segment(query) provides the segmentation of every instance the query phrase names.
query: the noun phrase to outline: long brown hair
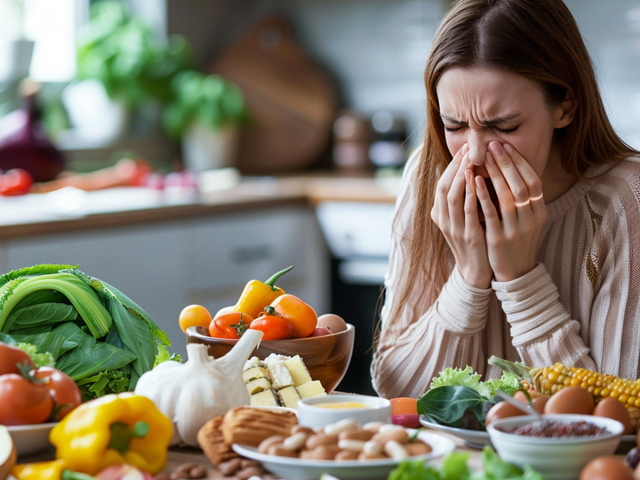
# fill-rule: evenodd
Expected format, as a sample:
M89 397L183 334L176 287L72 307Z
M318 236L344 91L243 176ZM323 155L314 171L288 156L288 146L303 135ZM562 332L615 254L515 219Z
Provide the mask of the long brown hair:
M424 74L427 97L427 119L422 152L415 182L416 199L411 240L407 261L402 267L403 279L389 318L395 318L415 287L432 302L436 299L453 266L452 256L443 235L430 217L438 179L452 158L446 146L443 124L440 117L436 87L445 70L451 67L485 67L502 69L524 76L540 85L550 105L559 105L567 98L571 98L576 111L570 125L556 131L554 140L559 150L562 167L577 179L583 175L589 166L622 159L637 153L622 141L613 130L605 111L589 55L573 16L562 0L460 0L449 9L435 36Z

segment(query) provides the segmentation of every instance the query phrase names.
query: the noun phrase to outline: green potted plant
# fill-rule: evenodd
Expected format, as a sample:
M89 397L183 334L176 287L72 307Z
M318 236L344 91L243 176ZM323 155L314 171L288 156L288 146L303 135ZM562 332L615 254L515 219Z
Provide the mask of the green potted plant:
M182 139L183 157L186 167L197 172L218 168L234 166L240 126L247 121L249 117L243 95L237 86L216 75L207 75L194 71L188 71L177 75L172 84L175 100L169 104L165 110L163 117L165 128L173 137Z
M70 87L70 92L66 92L66 105L73 123L91 129L95 134L107 137L116 137L125 129L130 112L149 102L164 104L172 99L171 82L178 73L192 67L193 62L190 47L184 37L177 35L169 37L165 43L157 40L150 29L138 19L132 17L123 3L118 0L102 0L92 5L90 20L81 33L77 55L77 76L80 83ZM90 103L101 109L100 113L85 101L88 97L93 99Z

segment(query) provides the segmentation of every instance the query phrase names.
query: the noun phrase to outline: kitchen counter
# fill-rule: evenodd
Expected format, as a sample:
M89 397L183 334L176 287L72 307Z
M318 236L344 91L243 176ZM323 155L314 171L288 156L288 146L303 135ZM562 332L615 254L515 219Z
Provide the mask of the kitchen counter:
M255 210L272 207L295 205L316 205L329 201L380 203L394 203L396 184L392 181L380 181L370 177L344 177L332 175L308 175L287 177L244 178L233 188L198 195L185 191L162 192L144 188L118 188L93 192L85 192L73 189L65 189L45 194L0 199L0 239L118 226L147 224L176 219L183 219L225 212Z

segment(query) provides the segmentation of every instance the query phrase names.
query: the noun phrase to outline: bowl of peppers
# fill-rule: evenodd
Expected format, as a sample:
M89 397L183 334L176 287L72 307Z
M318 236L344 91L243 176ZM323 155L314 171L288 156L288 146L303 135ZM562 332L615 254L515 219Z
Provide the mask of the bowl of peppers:
M271 354L290 356L300 355L312 378L320 381L327 393L333 392L344 376L349 366L354 344L355 328L335 315L324 315L319 318L313 308L298 297L286 293L274 283L294 267L290 267L275 274L266 281L252 280L247 283L236 305L222 309L213 317L204 307L197 305L186 307L180 315L180 325L187 337L187 343L199 343L207 346L209 355L218 358L227 354L248 328L263 331L263 338L254 355L263 360ZM329 321L325 325L323 316Z

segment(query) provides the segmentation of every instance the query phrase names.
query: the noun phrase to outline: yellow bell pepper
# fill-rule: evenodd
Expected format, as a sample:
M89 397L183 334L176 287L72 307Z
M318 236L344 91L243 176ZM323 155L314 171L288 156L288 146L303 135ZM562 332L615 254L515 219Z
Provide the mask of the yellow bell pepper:
M243 291L238 302L235 306L223 309L224 311L244 313L255 319L261 314L265 307L269 305L278 297L285 293L283 289L275 286L275 282L283 275L293 269L293 265L279 272L278 272L264 282L256 280L252 280L248 282Z
M50 441L56 448L56 458L66 462L66 467L73 471L94 475L110 465L128 464L153 474L159 473L165 467L168 447L172 437L172 423L165 415L161 413L150 399L130 393L115 395L108 395L81 405L65 417L50 433Z
M20 480L60 480L62 476L62 472L68 467L64 460L56 460L54 461L15 465L11 470L11 475Z

